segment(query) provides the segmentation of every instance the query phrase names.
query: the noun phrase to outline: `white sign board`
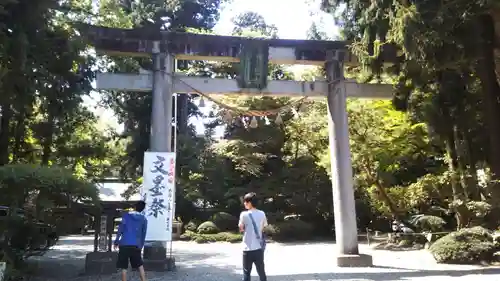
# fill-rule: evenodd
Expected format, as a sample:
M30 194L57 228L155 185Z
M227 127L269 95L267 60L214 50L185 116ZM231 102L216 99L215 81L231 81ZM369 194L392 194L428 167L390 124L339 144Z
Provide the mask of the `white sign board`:
M145 152L144 161L143 183L141 190L141 197L146 203L146 207L144 213L148 221L148 227L146 237L146 241L172 241L172 225L175 209L175 172L176 162L175 153L171 152Z

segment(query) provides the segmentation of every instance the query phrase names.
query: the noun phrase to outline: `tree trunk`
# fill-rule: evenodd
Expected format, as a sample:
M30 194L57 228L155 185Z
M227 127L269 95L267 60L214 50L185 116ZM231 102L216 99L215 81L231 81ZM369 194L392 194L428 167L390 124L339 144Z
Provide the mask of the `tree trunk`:
M14 163L16 163L18 159L18 158L22 158L21 153L22 147L24 143L25 135L25 116L26 118L24 107L23 107L17 115L15 128L14 133L14 140L12 152L12 158Z
M368 176L369 175L373 175L372 179L372 183L376 186L379 194L382 200L387 206L393 217L399 221L403 221L403 219L400 215L400 213L396 206L396 205L387 193L384 186L382 185L380 181L377 173L373 173L370 168L369 166L365 165L364 169Z
M453 131L454 141L455 145L454 147L457 159L457 175L459 178L463 191L464 197L468 199L469 182L468 181L466 163L466 159L465 155L466 151L464 147L463 140L461 140L461 136L463 135L459 133L458 126L454 126Z
M381 198L385 202L394 218L395 218L399 221L403 221L402 216L401 218L400 213L396 207L396 206L385 190L385 188L380 184L379 180L375 180L374 185L376 186Z
M453 200L456 205L454 209L457 222L457 226L459 229L465 227L469 221L469 217L463 205L466 203L464 199L465 194L464 189L460 187L458 169L458 165L457 152L455 148L455 136L454 131L456 130L456 126L451 127L453 128L449 128L446 139L445 144L447 153L450 159L449 164L449 170L451 174L451 183L453 195Z
M489 162L491 170L493 174L493 179L496 180L500 179L500 106L499 102L500 88L497 79L495 69L496 69L494 52L495 42L495 30L493 18L488 14L484 14L479 17L480 34L481 38L479 43L480 49L478 64L477 66L478 76L481 82L483 98L484 113L485 121L487 125L490 145ZM492 190L493 196L496 200L500 200L500 186L497 185Z
M9 163L9 158L10 136L10 126L12 115L12 111L9 104L5 105L2 105L1 108L2 109L0 121L0 166L5 165Z
M22 101L27 93L25 92L26 80L26 66L28 47L28 41L27 36L24 30L21 28L14 33L16 35L12 38L14 43L8 49L9 56L11 57L11 68L6 77L4 86L7 91L3 94L5 95L2 107L2 118L0 132L0 166L9 163L9 156L10 139L13 132L11 130L11 125L14 115L14 109L19 109L20 114L24 113L23 108L17 108L14 104L19 104L23 107ZM16 138L17 144L21 141L20 138ZM16 129L16 137L18 137L18 133Z
M52 115L53 114L49 114L49 117L47 122L46 123L45 134L43 144L43 149L41 163L43 165L48 165L51 158L52 150L53 137L54 127L54 119Z
M481 201L481 187L479 186L477 174L477 169L476 165L477 161L475 156L474 151L472 146L473 142L469 133L463 133L464 147L466 151L467 163L468 185L468 189L467 191L470 199L476 201Z
M453 194L453 200L463 199L464 195L463 188L460 187L459 182L460 182L458 169L458 165L457 152L455 148L455 140L453 131L454 129L450 128L445 143L447 153L450 159L449 164L449 170L451 174L451 183Z
M458 170L459 166L458 161L458 157L456 147L456 137L457 126L451 115L450 109L445 95L441 91L439 105L442 122L440 126L442 129L443 138L445 145L446 151L449 158L448 170L451 174L451 184L453 196L453 200L463 199L465 193L464 189L460 187L460 179ZM440 80L444 79L441 73Z

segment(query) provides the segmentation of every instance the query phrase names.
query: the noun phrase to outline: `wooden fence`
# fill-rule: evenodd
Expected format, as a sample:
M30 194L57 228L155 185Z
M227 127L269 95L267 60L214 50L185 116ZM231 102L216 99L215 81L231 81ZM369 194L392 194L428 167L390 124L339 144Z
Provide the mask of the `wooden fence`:
M368 244L369 245L374 242L379 242L388 240L395 235L398 236L404 235L405 236L421 236L426 238L426 239L429 243L433 242L439 238L450 233L451 232L433 232L411 233L382 233L378 231L373 231L369 229L366 229L366 233L364 234L359 234L358 237L365 237Z

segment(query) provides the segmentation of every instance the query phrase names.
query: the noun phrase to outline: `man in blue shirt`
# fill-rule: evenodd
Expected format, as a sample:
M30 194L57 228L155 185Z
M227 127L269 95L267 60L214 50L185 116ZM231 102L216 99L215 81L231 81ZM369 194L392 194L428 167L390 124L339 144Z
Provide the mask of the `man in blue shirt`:
M143 201L138 201L135 206L135 211L127 212L123 214L121 223L119 226L116 238L114 242L115 249L119 247L119 250L117 264L117 268L122 269L122 281L127 281L127 272L129 261L132 268L139 270L141 281L146 281L141 252L145 242L147 227L147 220L141 212L145 209L146 203Z

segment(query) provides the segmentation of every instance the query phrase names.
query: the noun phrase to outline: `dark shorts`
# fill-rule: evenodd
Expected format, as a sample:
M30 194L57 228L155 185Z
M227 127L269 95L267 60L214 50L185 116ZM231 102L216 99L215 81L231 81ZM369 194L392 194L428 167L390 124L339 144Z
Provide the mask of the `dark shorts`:
M119 249L118 257L117 262L117 268L122 269L128 269L129 261L132 268L136 269L143 265L143 262L141 254L141 249L135 246L120 246Z

